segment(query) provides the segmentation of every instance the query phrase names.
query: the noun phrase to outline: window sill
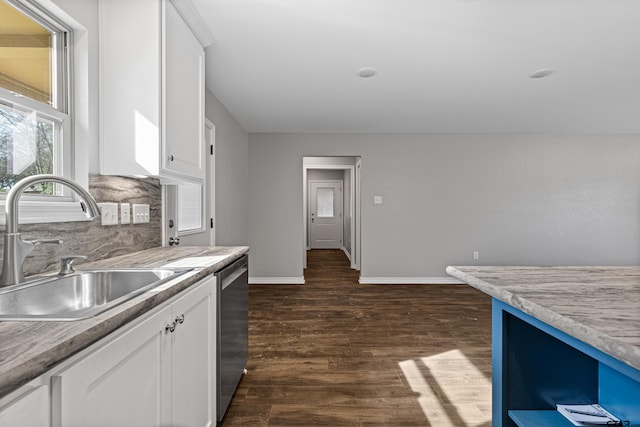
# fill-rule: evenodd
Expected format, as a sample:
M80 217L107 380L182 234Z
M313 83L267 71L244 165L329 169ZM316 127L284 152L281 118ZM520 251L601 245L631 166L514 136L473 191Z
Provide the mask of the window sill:
M178 234L179 237L191 235L196 234L198 234L206 231L206 230L203 226L202 228L185 230L179 231Z
M82 210L79 201L51 202L21 201L19 208L19 224L55 223L64 222L90 221ZM0 225L4 225L6 219L5 215L0 215ZM1 201L0 206L4 211L4 201Z

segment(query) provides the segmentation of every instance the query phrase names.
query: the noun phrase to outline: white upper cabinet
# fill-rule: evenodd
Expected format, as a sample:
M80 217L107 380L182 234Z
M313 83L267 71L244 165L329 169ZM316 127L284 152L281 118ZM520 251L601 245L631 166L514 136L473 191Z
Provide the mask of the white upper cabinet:
M107 175L143 175L156 176L173 181L202 182L205 174L204 141L204 47L170 0L100 0L100 145L101 173Z

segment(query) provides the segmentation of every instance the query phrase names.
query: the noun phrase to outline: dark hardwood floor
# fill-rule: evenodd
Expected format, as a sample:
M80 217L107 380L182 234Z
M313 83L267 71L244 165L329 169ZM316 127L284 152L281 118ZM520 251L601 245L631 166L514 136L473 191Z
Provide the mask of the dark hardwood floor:
M490 298L466 285L359 285L357 272L350 270L347 258L340 250L314 250L308 252L308 267L305 271L305 285L251 285L249 292L249 347L248 372L241 382L223 422L223 426L454 426L491 427L491 328Z

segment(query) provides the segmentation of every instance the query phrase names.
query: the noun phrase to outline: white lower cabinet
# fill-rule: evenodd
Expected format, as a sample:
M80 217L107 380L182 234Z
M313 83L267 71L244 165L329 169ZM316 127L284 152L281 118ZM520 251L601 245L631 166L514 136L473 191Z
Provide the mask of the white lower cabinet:
M0 426L23 427L46 427L50 426L50 411L49 388L47 385L40 385L28 391L27 393L12 401L5 406L0 406Z
M203 426L209 426L215 423L215 412L213 405L213 391L215 384L211 382L215 360L214 345L215 335L213 329L213 300L215 292L215 278L213 277L206 282L206 297L202 291L197 295L187 295L173 304L173 320L176 324L175 332L169 334L171 341L171 374L172 410L171 425L176 427Z
M214 365L213 305L215 278L211 277L205 280L142 320L133 323L128 330L102 346L64 371L52 377L53 395L53 425L61 427L103 427L174 426L206 427L213 425L214 419L212 372Z

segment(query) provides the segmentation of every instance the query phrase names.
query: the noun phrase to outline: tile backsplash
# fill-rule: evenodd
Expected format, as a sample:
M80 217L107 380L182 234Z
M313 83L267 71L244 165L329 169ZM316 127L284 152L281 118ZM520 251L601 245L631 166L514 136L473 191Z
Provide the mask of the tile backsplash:
M39 245L26 259L24 265L25 276L59 269L59 257L69 255L86 255L88 262L156 247L161 246L162 223L161 185L159 180L154 178L137 179L118 176L89 175L89 191L98 203L105 202L150 204L150 222L145 224L133 224L102 226L99 218L92 221L38 224L25 224L18 226L21 237L26 240L40 238L64 240L62 245ZM0 246L0 257L4 248ZM0 228L4 234L4 225ZM81 265L83 261L78 261L77 265Z

